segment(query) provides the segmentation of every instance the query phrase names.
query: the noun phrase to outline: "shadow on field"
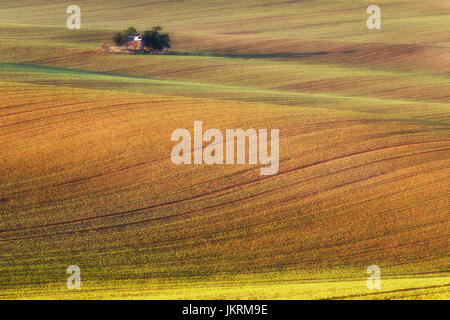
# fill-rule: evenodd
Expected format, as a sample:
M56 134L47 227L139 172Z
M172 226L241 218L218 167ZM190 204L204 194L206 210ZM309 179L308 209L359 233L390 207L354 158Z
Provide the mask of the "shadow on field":
M306 58L315 56L326 55L332 53L329 51L307 52L294 53L286 52L266 54L236 54L202 53L193 53L185 52L172 51L165 53L165 55L184 56L212 57L224 58L243 59L247 60L248 59L264 59L287 58Z

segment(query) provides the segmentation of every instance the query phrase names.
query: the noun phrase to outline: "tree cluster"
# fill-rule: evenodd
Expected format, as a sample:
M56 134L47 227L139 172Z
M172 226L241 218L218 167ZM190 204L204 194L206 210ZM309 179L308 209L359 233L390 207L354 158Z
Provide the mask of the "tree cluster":
M159 26L156 26L151 29L146 31L142 34L144 45L145 47L155 51L161 51L171 48L171 41L170 36L166 33L161 32L163 28ZM114 43L118 46L122 46L126 44L126 38L129 36L137 36L141 35L135 27L130 27L122 32L116 33L113 37Z

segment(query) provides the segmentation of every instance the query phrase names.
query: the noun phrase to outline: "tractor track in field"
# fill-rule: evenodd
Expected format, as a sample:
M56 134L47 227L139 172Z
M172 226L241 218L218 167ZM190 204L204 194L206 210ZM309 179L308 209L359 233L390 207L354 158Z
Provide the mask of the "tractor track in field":
M93 101L80 102L76 103L72 103L55 106L37 109L29 110L18 112L3 114L0 115L0 117L5 117L9 116L22 114L35 112L49 110L61 108L68 107L83 105L87 104L103 102L105 100L91 100ZM37 121L41 119L39 118L37 119L30 119L30 121ZM114 99L117 100L124 100L122 99ZM87 111L91 109L85 109ZM54 115L53 117L57 116L58 115ZM2 110L1 108L0 111Z
M435 221L420 225L413 226L403 230L375 236L373 236L363 239L359 239L358 241L361 242L392 236L411 231L428 226L440 225L441 223L445 223L445 218L441 221ZM333 243L316 247L310 247L301 249L303 253L324 249L329 249L353 245L357 240L353 239L341 242ZM245 233L245 237L253 239L260 237L264 235L266 236L270 234L280 233L280 231L289 231L290 226L282 226L272 227L269 231L267 230L249 233L250 232ZM231 236L216 238L209 237L203 240L211 244L229 240L235 240L240 239L244 236L242 233ZM259 227L272 224L274 222L265 222L252 225L248 225L228 230L227 233L235 232L248 229L251 227ZM165 242L169 242L171 243L187 241L196 237L190 237L178 238L165 241L158 241L150 242L150 244L160 244ZM276 204L281 203L286 200L269 201L269 204ZM301 262L297 261L289 264L290 265L295 265ZM300 196L304 197L309 196L312 192L307 195L304 193ZM385 249L383 248L373 248L378 251ZM195 244L193 244L184 246L191 246L195 247ZM215 233L207 235L210 236L217 234ZM315 262L319 262L323 260L315 260ZM216 233L223 234L222 231ZM438 236L442 238L446 236ZM317 194L321 192L314 192ZM388 212L394 210L387 210ZM441 198L441 196L435 198Z
M0 111L11 109L13 109L23 107L28 107L33 105L37 105L45 103L50 103L57 102L60 100L56 99L54 100L50 100L40 101L28 103L16 105L7 105L3 107L0 107ZM33 111L28 111L31 112ZM3 116L5 115L0 115Z
M230 201L222 204L168 216L151 218L150 219L127 223L120 225L115 225L61 233L41 236L35 236L23 238L5 239L0 241L3 242L38 238L96 231L127 226L156 221L162 221L199 212L208 211L257 197L269 193L277 192L287 188L287 189L319 179L347 171L355 169L376 163L418 155L450 150L450 148L432 150L377 160L372 162L340 170L317 177L310 178L296 183L268 190L242 198ZM59 226L91 221L117 216L121 216L138 213L146 213L144 211L161 208L172 205L205 197L215 193L209 193L189 198L141 208L99 216L79 219L44 225L29 227L1 230L0 233L41 229L50 227ZM312 195L329 191L371 179L381 175L378 173L362 178L356 179L323 189L309 191L302 193L301 197L306 197ZM396 180L407 178L408 174L398 178L391 178ZM221 189L222 192L227 189L234 190L235 186ZM298 199L298 194L293 197ZM413 176L416 174L411 174L408 176Z
M71 183L75 183L87 181L90 179L96 178L124 171L125 170L152 163L169 159L171 157L170 156L164 157L148 161L139 163L121 168L113 171L80 178L52 185L54 187L71 184ZM304 126L305 129L309 128L313 128L321 126L326 126L332 124L337 124L339 123L344 124L351 123L360 124L364 124L369 122L371 123L384 122L384 120L342 120L340 121L335 121L319 123L316 123ZM285 131L286 132L293 131L295 128L290 129ZM249 169L245 171L251 171L255 169ZM206 146L201 148L202 150L206 148ZM236 175L236 173L230 175ZM415 133L411 131L410 133Z
M21 124L40 121L46 119L56 118L57 117L69 115L86 112L111 108L125 106L130 106L130 102L127 103L119 104L103 106L99 107L80 110L68 112L63 113L55 115L47 116L39 118L32 119L26 120L21 121L10 124L0 126L0 128L11 127ZM171 102L169 101L157 101L152 100L152 101L139 102L135 102L131 105L149 104L151 103L162 102ZM128 108L131 109L135 109L133 108ZM129 109L124 109L127 110Z
M112 175L123 171L141 166L166 160L171 158L171 156L167 156L165 157L159 158L147 161L140 162L129 166L127 166L111 171L85 177L75 179L63 182L49 186L50 187L57 187L76 183L88 181L91 179L98 178L103 176ZM349 123L364 124L370 121L360 120L344 120L342 121L337 121L318 123L313 124L305 126L304 129L310 128L314 128L327 125L340 123L345 124ZM226 176L239 175L241 172L231 174ZM244 172L248 172L256 169L252 168L244 171ZM369 122L379 122L383 120L372 120ZM219 143L213 143L213 145L219 145ZM205 146L200 149L203 150L207 147ZM285 132L295 130L288 130ZM192 150L198 150L197 148ZM260 169L260 166L256 167ZM210 182L209 180L205 183Z
M86 181L104 176L111 175L130 169L160 161L166 160L170 158L170 155L165 157L159 158L147 161L140 162L132 165L119 168L115 170L94 175L79 178L55 184L48 187L57 187ZM374 123L383 122L386 120L341 120L337 121L333 121L317 123L310 124L304 126L305 129L312 128L327 126L333 124L347 124L351 123L355 124L359 124ZM223 176L226 177L235 176L241 174L240 170L239 172L233 173L229 175ZM292 128L285 131L285 133L288 132L293 131L298 128ZM248 172L256 169L252 168L242 171L243 172ZM206 147L202 147L202 150L206 148ZM209 180L204 183L210 182ZM260 169L260 166L256 167Z
M57 233L53 234L1 240L0 243L47 238L52 237L75 235L104 231L113 229L139 225L151 222L169 220L169 219L201 212L208 212L216 209L219 207L225 206L230 203L208 207L203 209L195 210L166 217L160 217L116 225L100 227L88 229ZM320 249L330 249L335 248L338 246L348 246L354 244L355 240L350 240L336 244L331 244L315 248L309 248L302 251L306 252L313 251ZM375 236L357 241L368 241L388 236L396 235L402 233L411 231L415 229L422 228L424 225L417 225L409 228L403 231ZM145 243L149 244L174 243L189 240L195 237L181 237L163 241L159 240L147 242ZM213 239L203 239L210 244L230 240L241 238L241 234L237 235ZM349 185L366 180L370 180L373 176L343 184L344 185ZM271 229L271 234L285 229L287 228L285 226ZM425 225L437 225L445 222L445 220L430 222ZM247 233L247 236L260 236L260 233L255 232L253 233ZM324 259L317 259L315 260L307 260L310 262L320 263ZM297 261L285 265L296 265L302 262L301 261ZM246 226L229 231L235 231L248 228ZM375 251L381 251L385 248L374 248ZM270 223L265 222L257 225L265 225ZM233 201L233 203L240 202L237 200ZM323 189L322 193L328 191ZM445 237L446 236L440 236L436 238ZM350 255L349 259L355 255Z
M128 170L134 168L158 162L166 159L170 159L170 156L166 157L141 162L128 166L116 169L116 170L106 172L95 175L93 175L86 177L75 179L68 181L52 185L49 187L58 187L77 183L82 182L89 181L89 180L105 176L112 175Z
M283 172L275 176L268 176L264 178L245 182L228 187L225 187L205 194L197 195L187 198L154 205L142 208L135 209L122 212L105 215L62 222L38 226L4 230L0 230L0 233L19 231L43 228L81 222L86 221L95 220L117 216L121 214L129 214L147 210L162 208L168 206L189 201L202 199L202 198L225 191L232 190L238 187L243 187L260 182L264 180L273 179L280 176L300 170L312 167L318 165L360 154L399 147L432 143L449 142L450 140L442 140L440 141L436 141L410 144L406 144L375 149L354 153L317 162L312 164L299 167ZM347 169L343 169L326 175L325 176L352 169L351 167ZM426 151L422 153L427 153L437 151L444 151L449 149L439 149L437 150ZM378 162L390 159L381 159L374 162ZM309 178L308 180L313 180L320 177ZM370 163L362 165L356 166L357 167L370 164ZM407 155L397 157L404 157L409 155ZM303 183L300 182L296 184Z

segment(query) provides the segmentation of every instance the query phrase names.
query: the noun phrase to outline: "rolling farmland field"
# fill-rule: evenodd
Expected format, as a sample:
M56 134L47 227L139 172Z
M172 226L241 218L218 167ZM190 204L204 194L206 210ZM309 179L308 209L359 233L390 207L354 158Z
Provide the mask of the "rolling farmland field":
M66 2L51 0L2 0L0 7L0 299L449 299L450 281L449 237L450 217L450 3L446 0L380 0L382 29L369 31L366 25L368 0L302 1L239 0L218 1L80 0L82 19L81 30L67 30ZM175 165L171 159L173 131L181 127L192 131L196 120L202 120L204 129L279 129L279 172L268 177L260 174L261 164L225 165ZM159 24L172 36L172 47L167 54L116 54L99 51L102 42L110 43L113 34L130 26L143 30ZM72 264L81 267L81 290L68 290L66 268ZM381 268L381 290L371 290L366 286L367 268L373 264Z

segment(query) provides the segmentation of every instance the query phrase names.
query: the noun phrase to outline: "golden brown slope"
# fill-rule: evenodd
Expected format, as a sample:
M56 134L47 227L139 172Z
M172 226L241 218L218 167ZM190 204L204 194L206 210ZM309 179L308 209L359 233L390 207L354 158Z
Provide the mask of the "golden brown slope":
M342 270L334 274L323 275L326 279L358 278L369 264L380 264L386 276L447 271L449 167L450 143L448 125L368 117L345 112L330 114L327 110L293 107L279 107L275 113L272 107L263 105L141 95L137 96L90 91L31 86L19 86L9 90L13 100L2 104L0 137L3 148L1 156L2 196L10 201L1 203L2 284L7 287L20 284L26 279L36 284L59 281L63 266L73 260L81 265L91 281L188 277L302 270ZM173 166L169 157L172 144L170 140L171 128L191 128L195 119L203 119L205 128L281 128L281 162L279 176L261 177L256 166ZM31 262L33 273L24 277ZM42 100L50 101L46 108L42 108Z

